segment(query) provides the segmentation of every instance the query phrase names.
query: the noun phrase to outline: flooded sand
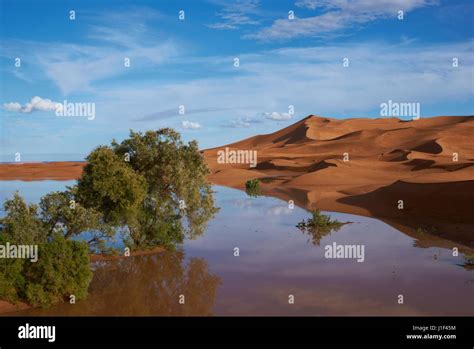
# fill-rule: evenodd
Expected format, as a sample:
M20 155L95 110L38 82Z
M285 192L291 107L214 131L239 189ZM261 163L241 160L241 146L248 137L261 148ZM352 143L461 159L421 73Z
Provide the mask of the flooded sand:
M342 222L352 222L329 234L315 239L294 226L311 215L301 208L289 209L287 202L271 197L251 198L241 191L224 187L215 187L217 204L221 209L210 223L204 235L195 240L185 242L179 250L93 264L95 271L88 298L73 305L63 304L46 309L30 309L8 315L164 315L315 315L474 315L474 272L467 267L462 252L455 258L450 248L421 246L417 240L376 219L341 213L325 213ZM12 182L2 182L2 201L16 189L30 201L37 202L40 196L52 190L59 190L73 182ZM353 259L325 259L325 245L363 245L365 254L363 263ZM398 304L398 295L403 295L404 304ZM294 296L294 304L289 303L289 296ZM235 248L239 248L239 256L234 255Z

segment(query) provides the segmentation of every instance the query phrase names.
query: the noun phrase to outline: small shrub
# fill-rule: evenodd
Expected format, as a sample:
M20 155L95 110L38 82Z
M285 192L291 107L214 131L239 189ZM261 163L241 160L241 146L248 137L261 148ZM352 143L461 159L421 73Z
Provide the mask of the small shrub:
M474 266L474 253L467 253L464 255L465 263L466 264L472 266Z
M303 220L296 225L303 233L310 235L313 245L319 246L321 239L325 236L329 235L333 231L337 231L346 223L342 223L336 220L331 220L330 216L322 214L317 208L316 210L312 211L312 217L306 220Z
M253 180L248 180L245 185L246 187L246 193L250 196L255 197L259 195L260 195L260 189L259 180L257 179L251 179Z
M297 227L301 229L325 228L331 228L329 229L338 228L344 224L336 220L331 220L330 216L322 214L319 209L315 209L317 210L312 211L312 216L310 219L304 220L298 223Z
M270 183L274 181L275 179L271 177L265 177L258 179L263 183Z

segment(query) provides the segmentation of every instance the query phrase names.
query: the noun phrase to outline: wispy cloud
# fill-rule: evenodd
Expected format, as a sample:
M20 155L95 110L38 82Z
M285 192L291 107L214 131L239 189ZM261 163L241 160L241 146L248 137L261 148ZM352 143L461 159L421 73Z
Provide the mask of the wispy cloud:
M12 70L12 74L19 79L24 81L30 83L33 81L31 78L24 73L17 69L13 69L15 70Z
M184 115L179 114L179 106L175 107L177 108L168 109L149 114L143 117L137 118L136 117L135 121L146 121L161 120ZM185 115L194 114L201 114L213 112L226 111L232 110L235 108L223 107L208 107L204 108L199 108L187 110L185 108Z
M217 14L220 21L206 25L210 28L215 29L223 29L234 30L245 25L257 25L261 23L257 18L258 12L259 0L239 0L234 2L224 1L225 2L217 1L215 3L223 7Z
M41 71L58 86L64 96L74 92L94 92L94 83L126 74L132 70L143 69L163 63L177 53L177 47L173 41L150 32L147 22L159 15L152 11L144 16L143 9L136 13L132 11L102 14L90 16L87 36L89 44L79 43L18 41L6 43L6 51L19 53L23 56L31 55L35 57ZM24 80L29 78L23 75Z
M201 125L199 123L186 120L183 120L181 124L183 129L187 129L196 130L201 128Z
M268 119L276 121L284 121L292 119L293 115L289 113L273 112L267 112L262 115L267 119Z
M222 124L223 127L230 128L247 128L251 126L252 124L261 123L262 119L261 118L253 117L240 117L233 119L229 120L229 122Z
M333 36L346 33L350 29L357 28L370 22L381 19L392 18L396 18L399 10L406 12L427 6L437 4L438 0L324 0L302 0L295 2L298 7L313 10L318 10L318 15L302 18L297 16L291 20L287 18L275 20L271 26L262 29L252 34L248 34L244 37L263 41L282 40L287 40L298 37L322 37Z
M471 53L474 48L474 41L458 43L425 45L404 43L396 45L379 42L297 48L284 48L241 56L240 73L171 83L150 83L140 87L116 86L99 92L104 99L120 101L128 105L116 104L116 113L110 112L114 117L129 110L131 119L135 119L138 112L145 116L158 105L176 114L178 104L194 105L197 110L208 108L211 104L214 110L230 108L227 112L204 112L202 118L209 124L226 127L244 128L252 125L253 119L264 111L270 113L277 112L281 114L269 114L270 119L286 119L289 105L294 105L295 117L305 116L311 113L334 116L342 115L369 116L366 112L377 110L381 102L386 100L415 101L422 104L422 109L431 104L473 100L472 86L474 59ZM452 67L452 58L457 56L462 64L457 68ZM349 67L345 68L342 61L346 56L350 61ZM242 105L253 107L243 111Z
M223 127L232 128L248 128L253 124L257 124L262 123L266 121L286 121L291 120L293 116L289 113L275 112L264 112L257 115L258 116L250 117L239 117L231 120L227 123L222 124Z

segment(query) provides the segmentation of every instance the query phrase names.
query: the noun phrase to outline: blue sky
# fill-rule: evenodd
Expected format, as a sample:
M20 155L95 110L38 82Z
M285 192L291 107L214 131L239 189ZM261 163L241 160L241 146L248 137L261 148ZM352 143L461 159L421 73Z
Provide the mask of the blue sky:
M380 117L380 104L389 100L420 103L422 117L441 115L474 115L474 5L473 1L441 0L308 0L176 1L105 1L101 0L49 1L1 0L0 109L1 161L13 161L15 152L22 153L22 160L79 160L96 146L125 138L129 129L142 130L171 127L181 132L185 140L197 139L202 148L225 144L253 135L275 131L311 114L340 118L355 117ZM93 120L78 116L57 116L51 106L64 101L75 103L95 103L96 115ZM75 10L75 20L69 20L70 10ZM179 10L184 10L185 20L179 20ZM21 58L21 67L15 67L15 58ZM124 67L124 58L130 58L130 67ZM343 58L349 58L349 67L343 67ZM453 67L453 58L458 58L459 66ZM293 11L295 19L289 20L289 11ZM179 106L184 106L184 115L179 114ZM239 67L234 66L235 58L239 58ZM403 21L396 18L403 11Z

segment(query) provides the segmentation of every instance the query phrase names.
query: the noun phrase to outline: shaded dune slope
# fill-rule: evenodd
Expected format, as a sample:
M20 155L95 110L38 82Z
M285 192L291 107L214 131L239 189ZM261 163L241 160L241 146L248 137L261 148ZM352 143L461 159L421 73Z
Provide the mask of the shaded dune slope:
M266 178L260 183L263 194L275 196L287 201L292 200L301 207L343 212L376 217L417 239L417 245L425 247L434 246L455 246L474 249L474 116L443 116L410 121L403 121L396 118L367 119L361 118L342 120L311 115L279 131L264 135L259 135L228 145L202 151L211 172L208 179L215 184L244 189L246 180L257 178ZM79 178L85 162L57 162L53 163L0 164L0 180L40 180L44 179L67 180ZM217 163L217 152L226 147L235 150L257 150L257 166L251 169L248 164ZM398 200L403 200L404 206L403 210L398 209Z
M269 134L256 136L224 146L203 151L211 171L210 180L214 183L243 189L247 179L268 177L267 181L261 183L263 193L290 200L303 207L344 212L377 217L418 239L435 238L450 242L474 249L474 116L445 116L406 121L395 118L371 119L337 119L321 117L311 115L279 131ZM217 151L225 147L236 150L257 150L258 164L254 169L247 164L217 164ZM403 200L404 206L402 210L398 208L398 200ZM421 231L427 232L426 237L414 232Z

